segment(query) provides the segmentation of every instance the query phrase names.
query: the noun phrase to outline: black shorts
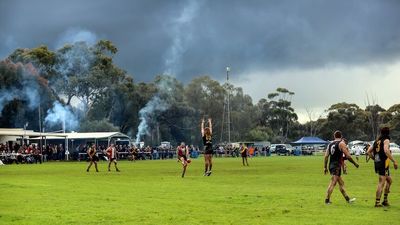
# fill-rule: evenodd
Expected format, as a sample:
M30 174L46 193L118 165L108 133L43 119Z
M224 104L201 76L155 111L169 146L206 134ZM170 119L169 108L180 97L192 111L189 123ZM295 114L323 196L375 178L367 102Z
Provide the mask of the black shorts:
M381 176L390 176L390 174L389 167L385 167L385 165L380 163L375 163L375 172Z
M91 160L90 158L89 160L92 162L96 162L100 160L99 159L96 155L92 156Z
M205 145L207 146L204 146L204 154L214 154L214 152L212 148L213 147L209 145Z
M118 159L114 158L111 158L110 161L111 162L115 160L116 161Z
M212 150L206 149L204 154L210 154L210 155L214 154L214 151L211 149Z
M247 153L245 152L243 153L241 153L241 157L247 157Z
M340 178L341 174L341 167L339 166L335 166L337 167L333 167L329 168L330 174L333 176L339 176Z

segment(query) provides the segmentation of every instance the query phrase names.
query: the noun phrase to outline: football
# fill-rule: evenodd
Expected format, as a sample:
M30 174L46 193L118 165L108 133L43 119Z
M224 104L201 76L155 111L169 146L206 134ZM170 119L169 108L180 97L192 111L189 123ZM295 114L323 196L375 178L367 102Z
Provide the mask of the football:
M187 163L191 163L191 159L189 159L188 158Z

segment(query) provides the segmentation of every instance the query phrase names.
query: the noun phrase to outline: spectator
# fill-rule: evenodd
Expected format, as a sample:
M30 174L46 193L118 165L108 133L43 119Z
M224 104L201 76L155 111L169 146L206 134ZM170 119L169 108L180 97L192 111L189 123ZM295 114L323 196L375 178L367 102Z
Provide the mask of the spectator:
M58 150L57 146L53 146L53 160L58 160Z
M40 150L38 148L37 149L35 145L33 145L33 158L36 164L37 164L38 160L40 163L41 165L42 163L42 158L41 160Z
M252 145L249 149L248 147L248 153L250 157L253 157L254 155L254 149Z
M221 145L220 147L219 145L218 152L218 156L221 157L222 157L225 152L224 149L225 148Z
M153 150L152 154L152 158L156 160L157 158L158 160L159 156L158 151L156 147L154 147Z

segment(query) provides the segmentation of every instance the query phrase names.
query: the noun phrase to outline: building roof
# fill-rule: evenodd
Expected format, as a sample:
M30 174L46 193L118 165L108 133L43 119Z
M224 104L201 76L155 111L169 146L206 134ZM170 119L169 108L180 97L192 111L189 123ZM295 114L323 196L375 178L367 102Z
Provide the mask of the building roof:
M80 133L77 132L73 133L66 133L68 139L101 139L116 138L120 137L121 138L129 138L129 136L119 132L96 132Z
M21 128L0 128L0 136L8 136L29 137L29 139L34 139L42 137L46 137L46 139L65 139L65 138L73 140L76 139L99 139L120 138L128 138L129 140L129 136L119 132L87 132L81 133L77 132L67 133L44 133L36 132L32 130L25 130Z
M0 136L18 136L23 137L21 136L36 137L57 137L63 139L67 136L66 134L62 133L54 133L36 132L32 130L25 130L21 128L0 128Z
M122 138L128 138L129 140L129 136L119 132L86 132L82 133L78 132L74 132L70 133L63 133L65 134L67 139L71 140L88 139L97 140L101 139ZM65 139L61 137L48 137L46 138L50 140L53 139Z

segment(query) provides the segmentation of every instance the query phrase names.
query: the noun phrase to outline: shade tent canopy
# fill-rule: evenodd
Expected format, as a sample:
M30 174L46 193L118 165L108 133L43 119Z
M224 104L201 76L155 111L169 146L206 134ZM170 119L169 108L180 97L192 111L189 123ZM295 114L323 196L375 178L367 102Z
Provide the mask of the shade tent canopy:
M89 138L98 139L103 139L116 138L120 138L129 139L129 136L119 132L94 132L92 133L69 133L67 134L68 139L91 139Z
M325 141L317 137L303 137L298 140L294 142L292 142L292 144L297 145L308 145L323 144L327 144L330 142L326 141Z
M51 133L39 132L35 132L32 130L25 130L21 128L0 128L0 136L9 136L24 137L22 136L29 137L48 137L46 138L52 137L60 139L64 139L68 136L64 133Z
M71 140L88 139L97 139L95 140L107 139L116 138L129 139L129 136L119 132L94 132L82 133L75 132L71 133L66 133L64 134L68 137L66 138ZM46 139L61 139L58 137L49 137Z
M127 139L130 143L130 139L129 136L119 132L89 132L85 133L73 132L71 133L64 133L62 134L66 135L65 140L66 149L70 148L75 149L75 147L74 143L93 143L97 145L99 144L99 141L106 141L108 146L112 141L113 140L121 140L126 141ZM46 136L46 141L57 141L63 139L63 138L55 136L48 136L47 138ZM36 140L40 138L38 138L30 138L30 140Z

